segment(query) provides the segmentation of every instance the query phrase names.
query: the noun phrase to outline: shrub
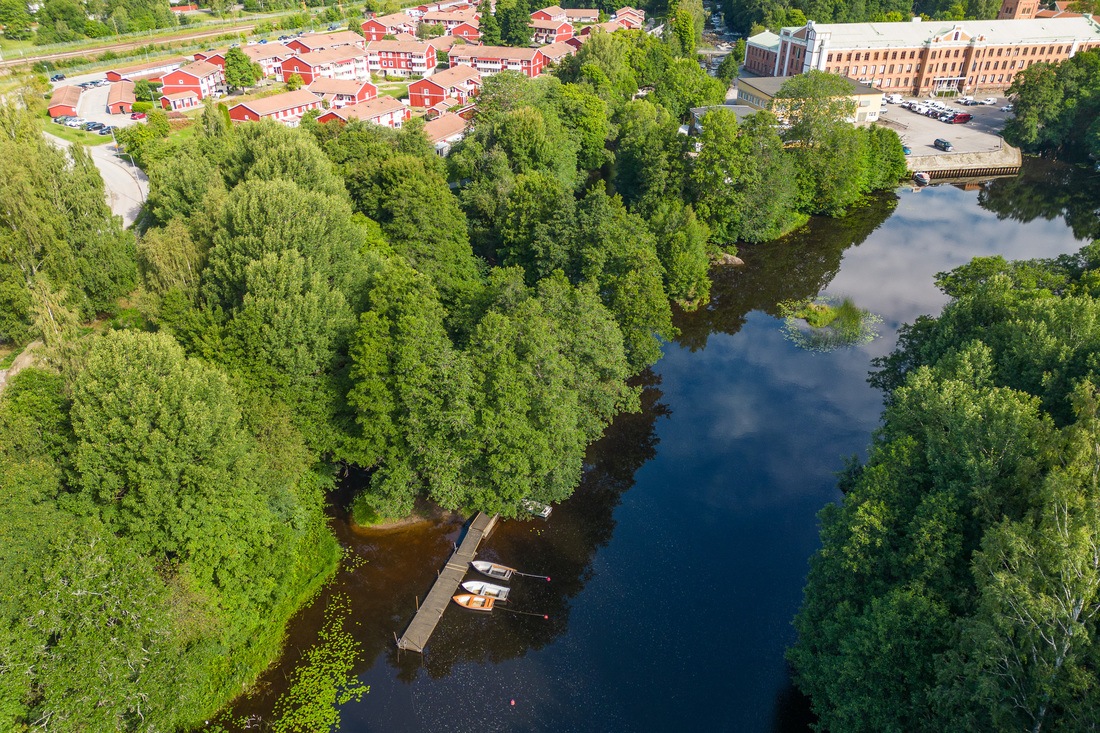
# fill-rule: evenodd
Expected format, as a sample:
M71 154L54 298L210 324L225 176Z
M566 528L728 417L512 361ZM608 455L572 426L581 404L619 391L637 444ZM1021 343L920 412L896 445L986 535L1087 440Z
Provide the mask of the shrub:
M147 113L152 111L154 107L153 102L149 101L135 101L132 107L133 112L138 112Z

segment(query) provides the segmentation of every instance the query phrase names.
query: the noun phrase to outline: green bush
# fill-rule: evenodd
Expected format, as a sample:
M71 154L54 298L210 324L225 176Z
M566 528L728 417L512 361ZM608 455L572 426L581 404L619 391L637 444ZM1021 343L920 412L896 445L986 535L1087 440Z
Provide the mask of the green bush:
M154 108L153 102L149 101L135 101L132 107L133 112L142 112L146 113L151 112Z

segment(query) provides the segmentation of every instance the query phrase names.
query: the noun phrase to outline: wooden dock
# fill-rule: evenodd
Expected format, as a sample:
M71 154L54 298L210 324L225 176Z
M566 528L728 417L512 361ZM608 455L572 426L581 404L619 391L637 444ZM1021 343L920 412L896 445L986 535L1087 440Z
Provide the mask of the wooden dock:
M478 547L482 539L490 533L497 521L497 514L491 517L479 512L471 522L464 537L449 559L403 635L397 641L398 648L422 653L448 605L470 567L469 563L475 559Z

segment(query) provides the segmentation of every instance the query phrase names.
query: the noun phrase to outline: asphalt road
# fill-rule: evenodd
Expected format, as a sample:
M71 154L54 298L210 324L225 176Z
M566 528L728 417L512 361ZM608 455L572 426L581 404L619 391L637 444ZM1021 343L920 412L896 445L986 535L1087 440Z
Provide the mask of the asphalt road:
M124 226L128 227L137 219L148 194L148 179L141 170L128 164L117 156L115 145L113 144L86 147L101 175L104 181L107 202L113 214L122 217ZM68 148L72 143L47 133L46 137L51 143L61 148Z

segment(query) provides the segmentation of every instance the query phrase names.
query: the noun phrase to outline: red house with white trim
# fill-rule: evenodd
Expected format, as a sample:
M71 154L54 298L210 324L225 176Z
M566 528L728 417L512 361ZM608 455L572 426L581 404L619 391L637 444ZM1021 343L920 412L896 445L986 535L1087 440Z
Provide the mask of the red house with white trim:
M365 43L363 36L350 30L336 32L307 34L287 41L286 46L298 54L302 54L326 50L335 48L352 47L363 50Z
M129 66L110 70L106 72L106 79L110 82L116 82L126 79L133 80L155 78L161 75L175 70L188 63L187 59L176 58L172 59L163 59L143 64Z
M302 79L304 84L308 85L320 78L364 80L370 79L370 73L365 52L353 46L346 46L293 56L281 62L281 73L284 81L297 73Z
M555 5L544 8L534 11L531 15L532 20L551 21L563 22L567 20L566 11L559 6Z
M354 119L396 129L401 128L404 122L411 119L411 111L403 102L387 95L354 105L331 110L317 118L322 123L337 121L347 122Z
M475 10L451 10L447 11L430 11L423 14L418 21L422 24L435 25L443 25L445 35L452 34L453 29L461 24L476 20L478 16Z
M426 77L432 75L438 63L435 46L430 42L391 40L370 41L366 48L368 69L373 73L404 77L416 75Z
M533 30L533 43L543 45L560 42L564 42L574 36L574 30L572 25L565 21L557 21L533 20L530 24Z
M224 69L204 61L196 61L164 75L162 79L161 93L166 97L186 92L193 92L200 101L205 98L216 95L225 84ZM166 108L175 110L180 108L173 103L169 107L166 103Z
M405 13L394 13L388 15L372 17L361 25L365 41L369 42L383 40L384 36L389 35L395 36L399 33L415 33L419 21Z
M618 10L612 15L611 19L620 23L624 28L633 30L645 28L645 11L626 6Z
M452 29L451 36L457 38L461 38L467 42L473 44L480 42L480 27L479 20L474 20L465 22Z
M321 97L306 89L293 91L238 104L229 110L229 115L232 120L239 122L247 122L271 119L291 127L297 126L304 114L310 110L322 108Z
M201 100L196 92L188 90L188 91L166 94L161 97L161 105L165 110L176 111L190 109L201 106Z
M482 85L481 74L475 69L463 63L436 73L433 76L411 83L408 90L410 107L429 108L448 98L454 99L456 104L465 104L480 91Z
M134 91L135 87L135 83L128 80L123 80L111 84L109 89L107 105L107 112L110 114L128 114L132 112L132 107L136 99Z
M560 63L562 59L568 56L574 56L577 52L578 48L569 42L558 42L541 47L540 50L544 56L547 64L556 63Z
M309 85L308 89L329 103L329 107L341 107L361 103L377 97L377 87L368 81L320 78Z
M599 9L568 9L564 9L565 19L574 24L580 23L593 24L599 22Z
M451 68L461 64L473 67L484 77L506 70L518 71L531 78L537 77L542 71L546 62L545 58L538 48L528 48L462 45L453 47L448 56Z

